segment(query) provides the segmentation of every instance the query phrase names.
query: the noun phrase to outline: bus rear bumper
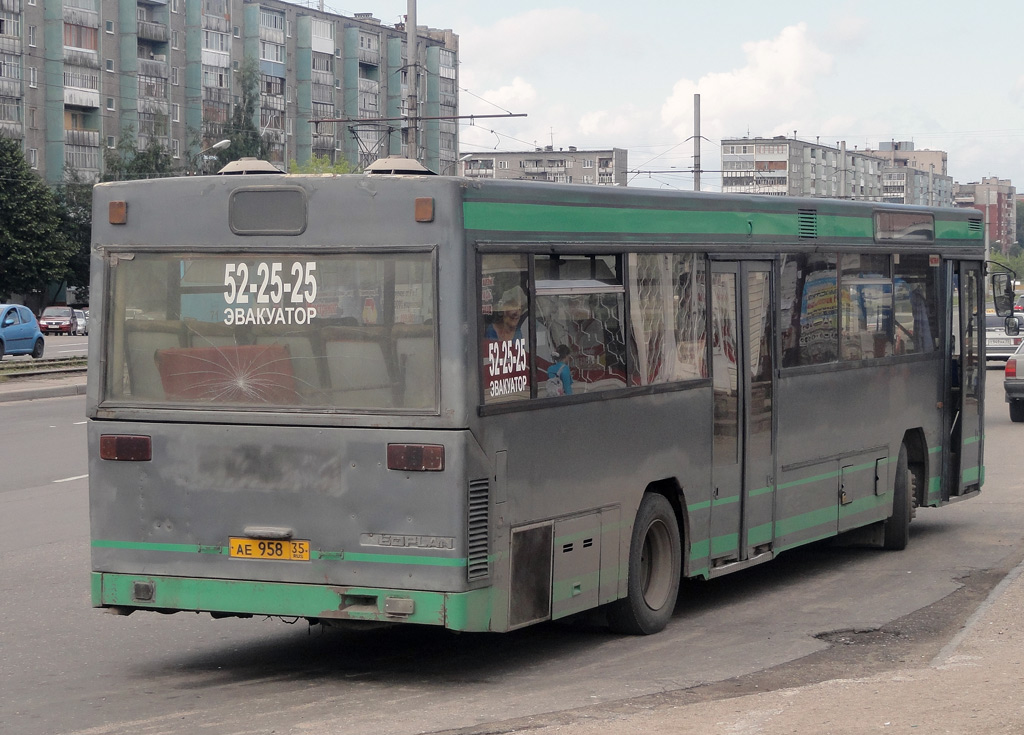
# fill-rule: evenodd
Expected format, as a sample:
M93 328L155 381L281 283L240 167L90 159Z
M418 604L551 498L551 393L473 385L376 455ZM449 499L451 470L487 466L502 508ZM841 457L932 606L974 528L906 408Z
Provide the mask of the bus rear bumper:
M313 620L379 623L411 623L442 626L452 630L474 632L490 630L492 590L488 588L457 593L383 589L217 579L104 573L92 572L92 606L126 614L142 609L167 613L183 611L208 612L215 616L263 616L302 617Z

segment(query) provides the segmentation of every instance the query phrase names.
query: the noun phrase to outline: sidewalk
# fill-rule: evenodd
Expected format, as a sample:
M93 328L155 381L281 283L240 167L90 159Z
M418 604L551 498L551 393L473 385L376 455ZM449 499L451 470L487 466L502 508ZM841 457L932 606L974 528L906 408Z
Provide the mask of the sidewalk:
M556 715L520 719L520 727L507 732L527 732L532 735L648 735L655 732L676 735L861 735L869 733L893 734L1018 735L1024 732L1024 681L1020 678L1024 659L1024 577L1021 565L1012 571L992 592L960 632L925 668L897 670L863 678L832 680L806 686L707 702L673 705L671 693L660 697L657 704L642 708L623 702ZM541 724L554 720L565 724Z
M86 372L65 375L15 378L6 378L0 377L0 402L27 400L42 398L78 395L84 395L86 391Z

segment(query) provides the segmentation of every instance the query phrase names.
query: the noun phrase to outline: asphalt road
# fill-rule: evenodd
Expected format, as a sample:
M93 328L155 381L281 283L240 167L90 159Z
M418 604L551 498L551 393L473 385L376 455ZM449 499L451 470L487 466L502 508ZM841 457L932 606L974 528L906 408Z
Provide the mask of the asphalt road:
M161 733L263 733L404 735L466 728L483 733L518 730L524 718L693 687L719 687L721 697L736 683L783 669L789 679L830 674L819 665L846 637L889 629L895 621L931 622L936 635L949 635L972 602L953 593L971 585L990 586L1024 554L1024 473L1020 473L1022 426L1009 423L998 371L988 371L987 482L981 497L941 509L921 509L913 525L910 549L896 553L821 545L784 554L773 563L707 583L689 583L668 630L648 638L617 637L607 633L597 615L501 635L458 635L411 626L366 632L330 631L272 620L215 620L195 614L114 616L89 608L88 509L82 397L4 404L0 435L5 448L0 493L0 731L29 735L157 735ZM848 665L857 664L857 650L840 645Z

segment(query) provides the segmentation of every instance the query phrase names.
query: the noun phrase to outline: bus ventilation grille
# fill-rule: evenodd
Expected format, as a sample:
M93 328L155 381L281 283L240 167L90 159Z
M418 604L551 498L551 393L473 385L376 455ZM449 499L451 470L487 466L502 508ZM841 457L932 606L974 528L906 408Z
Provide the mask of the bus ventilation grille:
M468 514L467 562L468 562L467 576L470 581L486 578L489 574L489 483L487 479L471 481L469 485Z
M798 209L798 230L799 238L806 239L813 239L817 238L817 211L814 209Z
M981 232L983 228L982 220L978 218L972 218L968 220L968 232Z

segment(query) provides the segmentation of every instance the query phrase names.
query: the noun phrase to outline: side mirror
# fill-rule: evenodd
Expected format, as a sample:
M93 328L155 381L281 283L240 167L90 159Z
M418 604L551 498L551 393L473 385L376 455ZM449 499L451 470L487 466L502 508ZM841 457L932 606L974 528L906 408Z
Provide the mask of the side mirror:
M1010 316L1005 318L1005 333L1009 336L1017 336L1020 332L1020 323L1015 316Z
M997 315L1001 317L1012 317L1013 313L1014 296L1013 283L1010 273L998 273L992 275L993 303Z

